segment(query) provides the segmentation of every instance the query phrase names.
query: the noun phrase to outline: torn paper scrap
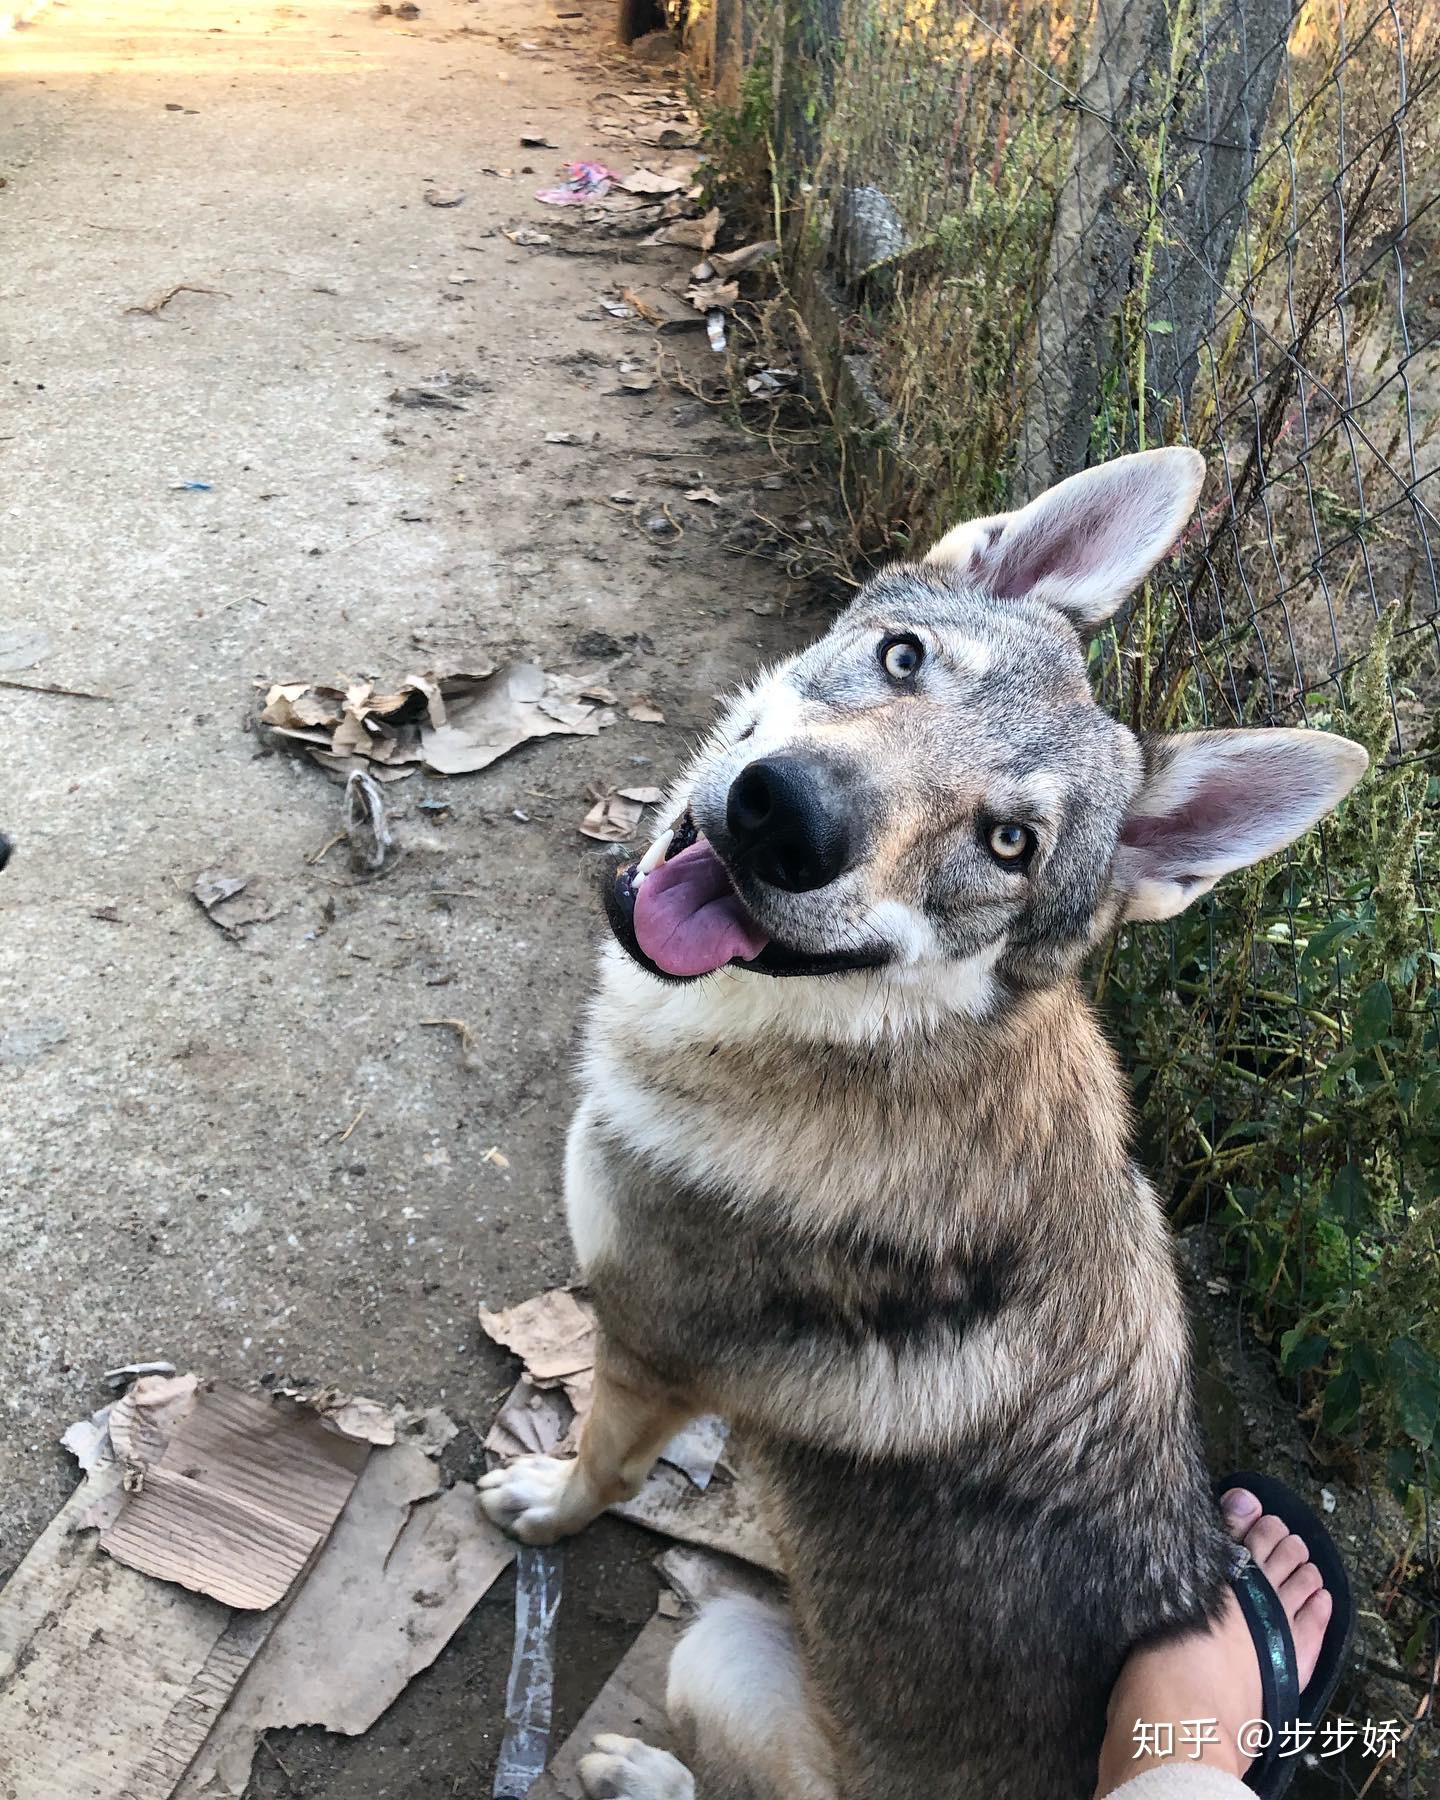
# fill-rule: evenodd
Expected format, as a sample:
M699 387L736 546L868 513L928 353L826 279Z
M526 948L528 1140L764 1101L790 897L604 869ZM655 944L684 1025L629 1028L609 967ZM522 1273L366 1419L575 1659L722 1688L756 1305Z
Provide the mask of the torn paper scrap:
M610 1509L618 1516L685 1543L725 1553L761 1568L778 1572L781 1568L780 1552L762 1517L755 1483L740 1469L734 1479L719 1477L700 1493L679 1470L662 1460L652 1471L637 1496Z
M486 1334L521 1358L536 1385L549 1385L594 1367L597 1329L592 1306L568 1289L549 1290L498 1313L480 1310L479 1320Z
M325 1419L344 1435L377 1446L389 1446L397 1440L397 1410L365 1397L353 1395L333 1386L314 1383L277 1382L268 1389L274 1395L287 1399ZM262 1385L267 1385L269 1378L262 1378Z
M114 1559L148 1575L203 1593L232 1608L262 1610L279 1603L327 1537L369 1454L369 1445L332 1428L313 1413L187 1377L143 1376L110 1411L111 1445L126 1474L119 1506L102 1524L101 1547Z
M485 1439L485 1448L504 1461L523 1454L563 1455L573 1453L579 1444L575 1429L578 1414L562 1389L540 1389L527 1377L522 1377L505 1401Z
M525 1364L525 1375L507 1399L486 1438L486 1447L503 1459L526 1453L561 1455L573 1453L593 1399L594 1366L599 1332L589 1299L569 1288L546 1291L499 1313L480 1308L479 1320L487 1335L519 1356ZM711 1415L691 1421L662 1452L662 1460L682 1471L697 1489L707 1487L725 1446L729 1428L724 1420ZM568 1407L538 1391L562 1387Z
M175 1800L234 1800L246 1791L259 1736L266 1731L311 1725L353 1736L368 1730L416 1674L429 1667L480 1599L514 1558L517 1546L484 1518L473 1486L461 1482L443 1490L434 1463L420 1448L404 1442L373 1453L328 1543L281 1618L270 1642L241 1681L229 1707L175 1793Z
M331 683L280 682L268 684L260 721L278 736L299 742L328 770L344 777L361 768L380 781L401 778L419 765L437 774L475 773L527 740L557 733L594 735L615 720L612 712L582 697L588 678L549 672L533 663L519 662L497 671L490 665L463 672L412 674L385 690L365 677L341 678Z

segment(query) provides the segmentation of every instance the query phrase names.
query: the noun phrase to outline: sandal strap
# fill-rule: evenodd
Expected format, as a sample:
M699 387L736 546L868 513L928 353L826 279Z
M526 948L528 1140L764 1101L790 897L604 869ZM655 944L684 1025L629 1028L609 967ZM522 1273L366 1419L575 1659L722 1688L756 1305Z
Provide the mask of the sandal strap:
M1296 1657L1288 1619L1278 1594L1258 1567L1248 1558L1232 1572L1231 1581L1254 1644L1261 1676L1263 1716L1270 1727L1270 1741L1248 1770L1245 1784L1257 1792L1265 1793L1267 1779L1279 1756L1282 1730L1300 1718L1300 1693Z

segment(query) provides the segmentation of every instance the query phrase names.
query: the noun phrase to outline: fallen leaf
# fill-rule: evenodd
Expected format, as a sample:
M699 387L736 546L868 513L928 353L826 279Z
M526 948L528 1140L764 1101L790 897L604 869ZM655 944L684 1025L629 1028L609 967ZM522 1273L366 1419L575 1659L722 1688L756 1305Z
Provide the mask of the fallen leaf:
M251 877L230 874L217 867L198 873L192 884L192 895L211 920L232 939L242 940L247 926L268 921L275 917L275 910Z
M538 247L552 245L555 239L549 234L524 225L513 230L503 230L502 235L520 247Z
M778 254L779 246L777 242L768 240L755 242L730 252L712 252L709 259L716 274L722 278L728 278L751 270L771 260Z
M408 676L390 692L379 691L373 682L363 678L327 684L278 683L270 686L260 721L281 737L297 741L328 771L347 778L359 769L380 782L405 778L419 765L444 775L477 771L529 738L560 733L593 735L614 720L582 692L587 683L582 677L551 674L532 664L519 663L497 672L488 664L477 670Z
M667 289L657 287L635 288L627 287L622 290L622 298L649 324L657 330L679 329L694 326L700 322Z
M647 242L655 244L667 244L706 252L710 251L723 221L723 216L719 208L713 208L700 218L677 220L658 229Z
M618 378L621 390L631 392L642 393L650 391L656 384L656 377L652 374L640 371L621 372Z
M548 1290L499 1313L479 1309L479 1322L488 1336L522 1359L533 1382L538 1386L560 1385L569 1377L594 1367L597 1328L592 1309L567 1289Z
M614 790L595 801L587 812L578 828L583 835L602 842L622 842L632 837L642 817L646 804Z
M636 722L656 724L662 724L666 722L665 714L647 698L640 698L626 709L628 718Z
M542 135L522 133L519 138L520 147L532 148L555 149L559 147Z
M441 410L464 411L469 410L453 395L439 388L423 386L396 388L388 395L388 403L416 410Z
M692 284L686 291L686 298L693 307L703 313L715 310L730 310L738 303L739 297L738 283L734 281L725 282L712 281Z
M664 790L654 786L634 786L617 790L623 798L638 802L643 806L658 805L664 800Z
M459 206L464 200L466 196L463 190L443 188L427 188L422 195L428 205L438 208L451 208Z
M250 878L228 875L217 869L201 871L194 881L191 889L194 897L207 912L222 902L245 890Z
M664 121L642 123L635 131L635 135L644 143L661 148L688 148L699 143L700 131L698 125L676 123Z
M549 431L544 434L544 441L549 444L560 445L578 445L583 441L579 435L571 431Z
M685 491L684 497L688 501L720 506L724 504L723 498L714 490L706 485Z
M694 165L659 172L641 168L614 184L631 194L652 195L669 195L681 192L689 186L694 176Z
M620 192L613 192L592 202L587 208L584 217L590 221L598 221L609 215L659 217L660 209L653 201L643 196Z

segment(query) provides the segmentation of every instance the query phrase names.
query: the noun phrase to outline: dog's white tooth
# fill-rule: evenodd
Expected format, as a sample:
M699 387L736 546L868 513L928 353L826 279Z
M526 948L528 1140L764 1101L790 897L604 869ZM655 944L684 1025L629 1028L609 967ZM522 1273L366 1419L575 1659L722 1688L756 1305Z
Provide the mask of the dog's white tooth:
M673 828L664 831L654 841L637 866L636 873L637 880L642 878L654 869L662 861L674 835Z

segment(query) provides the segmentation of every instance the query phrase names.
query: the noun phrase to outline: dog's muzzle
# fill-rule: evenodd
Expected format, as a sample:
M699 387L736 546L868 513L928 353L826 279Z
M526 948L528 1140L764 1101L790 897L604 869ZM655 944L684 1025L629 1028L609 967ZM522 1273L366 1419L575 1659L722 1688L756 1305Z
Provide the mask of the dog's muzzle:
M726 964L772 976L809 976L834 975L882 967L890 958L885 950L869 949L812 954L791 949L754 923L688 809L639 862L607 865L602 876L602 895L611 931L630 957L653 974L668 982L689 981ZM646 950L644 935L656 946L654 916L643 932L637 928L636 911L642 885L665 866L688 858L691 864L680 892L661 904L659 926L662 933L668 920L699 954L695 960L673 954L673 941L660 951L664 965ZM690 920L711 912L717 909L696 934ZM688 894L684 892L692 877L698 886Z
M4 869L10 858L12 847L11 841L2 833L0 833L0 870Z
M781 754L754 761L739 773L729 790L725 815L731 853L737 865L759 881L787 893L806 893L828 886L853 866L855 858L850 804L843 782L833 765L824 759L802 754Z

